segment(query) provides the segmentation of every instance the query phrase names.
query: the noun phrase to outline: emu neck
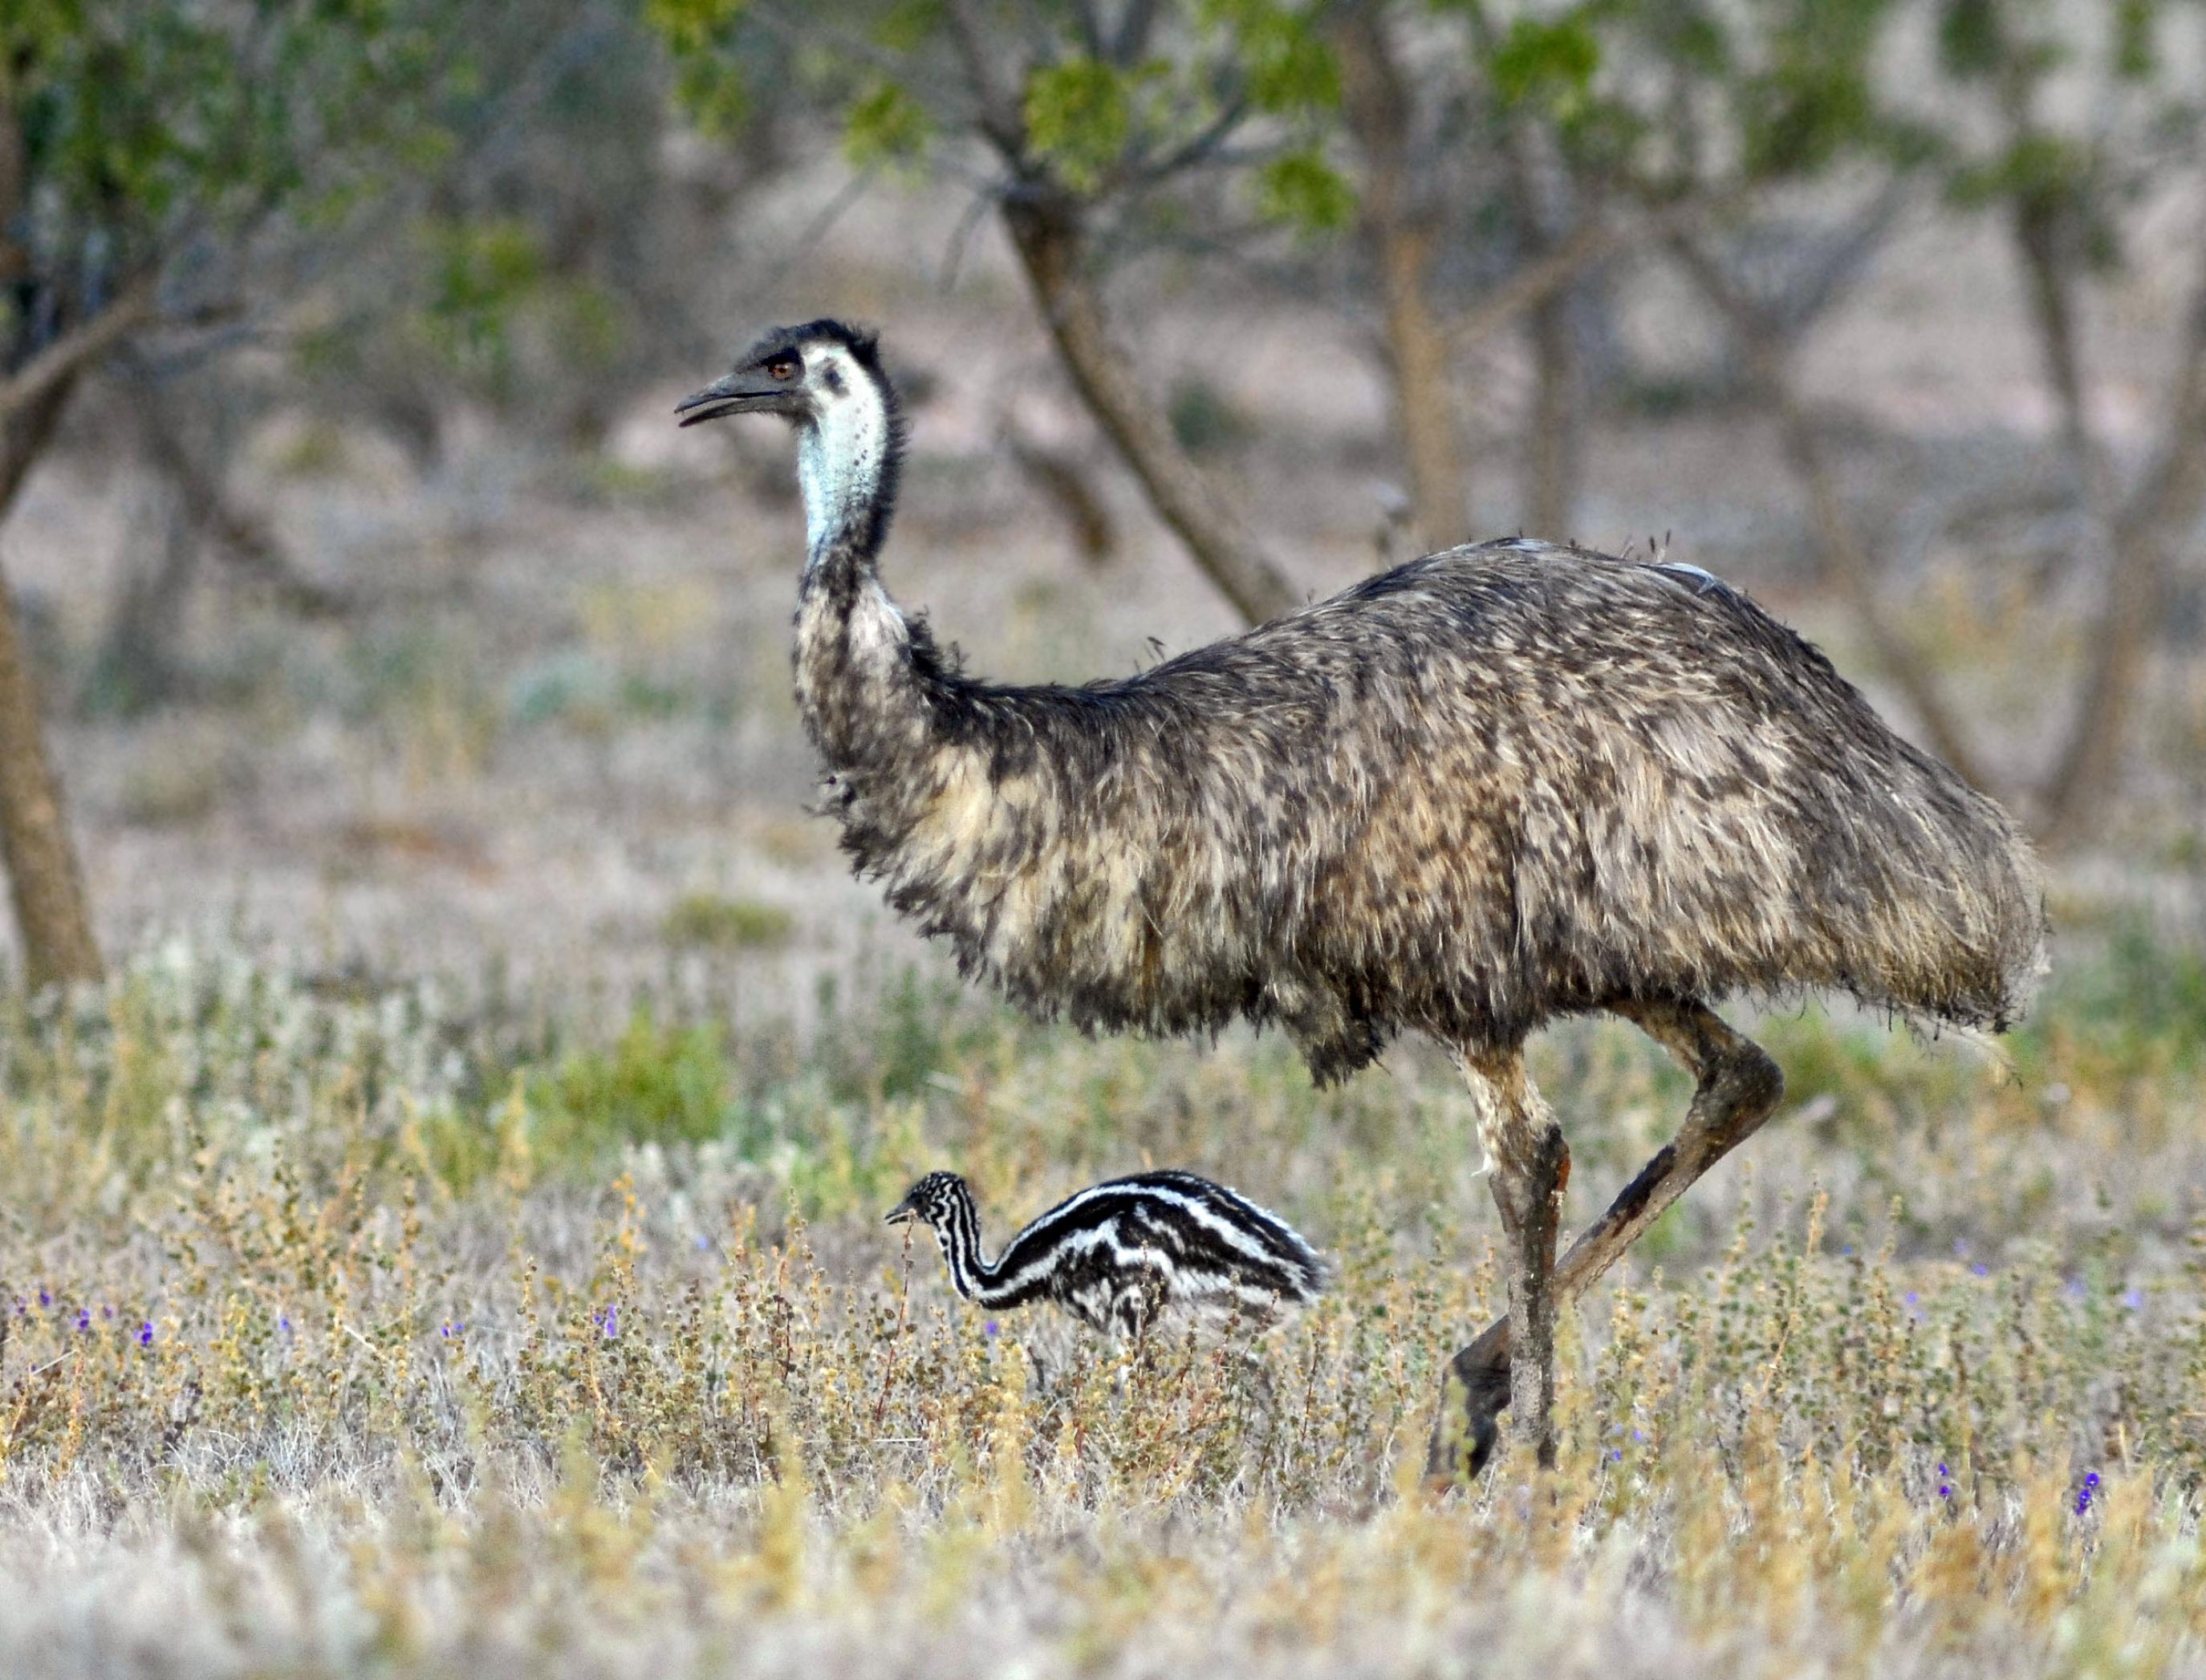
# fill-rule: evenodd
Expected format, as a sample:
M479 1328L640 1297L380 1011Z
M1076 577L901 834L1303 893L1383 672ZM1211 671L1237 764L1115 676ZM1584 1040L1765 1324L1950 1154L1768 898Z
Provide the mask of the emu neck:
M984 1306L997 1304L995 1298L1000 1279L998 1267L987 1261L981 1250L975 1210L969 1196L953 1206L945 1221L934 1228L951 1272L952 1283L962 1297Z
M885 405L853 399L804 431L799 443L799 474L807 513L808 553L800 595L796 652L796 696L808 731L831 771L844 776L894 767L918 742L927 717L911 659L911 629L879 581L877 559L886 529L897 468L897 440Z
M892 495L897 442L887 402L869 388L849 395L801 431L798 449L798 474L808 525L808 570L834 553L862 549L870 561L885 535L887 503Z

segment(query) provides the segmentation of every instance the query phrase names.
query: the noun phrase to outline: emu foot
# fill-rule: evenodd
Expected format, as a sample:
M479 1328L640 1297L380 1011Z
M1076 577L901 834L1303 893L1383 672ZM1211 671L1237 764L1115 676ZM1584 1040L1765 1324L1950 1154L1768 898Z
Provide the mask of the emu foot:
M1499 1416L1511 1402L1511 1355L1505 1319L1455 1355L1443 1380L1440 1407L1428 1450L1426 1485L1435 1492L1474 1482L1491 1460L1499 1439Z

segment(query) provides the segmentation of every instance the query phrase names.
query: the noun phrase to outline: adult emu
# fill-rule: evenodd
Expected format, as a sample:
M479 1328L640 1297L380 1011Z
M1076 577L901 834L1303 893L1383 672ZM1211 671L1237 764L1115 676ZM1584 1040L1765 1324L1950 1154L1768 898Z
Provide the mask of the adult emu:
M894 501L903 441L895 396L870 337L824 319L768 334L722 379L678 406L683 425L743 413L777 414L795 426L809 541L796 623L796 693L856 870L882 882L889 902L1026 1009L1095 1028L1211 1033L1238 1016L1284 1029L1322 1082L1362 1069L1402 1029L1420 1029L1449 1048L1470 1084L1505 1241L1510 1313L1454 1357L1433 1443L1435 1474L1475 1474L1507 1407L1517 1439L1552 1459L1553 1314L1776 1105L1783 1081L1771 1058L1710 1011L1712 999L1833 988L1915 1021L2004 1028L2044 963L2041 878L2027 846L2000 808L1893 733L1814 647L1704 572L1517 539L1445 551L1371 578L1333 598L1127 678L1078 687L992 685L967 676L885 593L876 569ZM1526 1036L1555 1017L1603 1010L1632 1020L1697 1080L1684 1128L1555 1264L1567 1147L1521 1059Z

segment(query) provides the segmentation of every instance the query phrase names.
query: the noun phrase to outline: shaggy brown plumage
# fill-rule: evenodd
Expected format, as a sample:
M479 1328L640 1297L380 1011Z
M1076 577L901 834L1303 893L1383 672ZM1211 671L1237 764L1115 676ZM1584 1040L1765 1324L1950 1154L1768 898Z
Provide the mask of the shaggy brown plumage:
M826 321L772 335L684 408L689 420L755 409L795 422L812 538L796 615L796 691L854 862L901 911L1025 1008L1099 1029L1209 1034L1238 1016L1287 1031L1321 1081L1353 1073L1403 1029L1423 1030L1454 1049L1471 1081L1512 1244L1541 1197L1558 1202L1565 1153L1514 1057L1524 1037L1556 1016L1609 1009L1642 1022L1704 1079L1744 1093L1721 1131L1775 1103L1774 1069L1744 1078L1753 1046L1716 1040L1690 1011L1722 996L1835 989L1917 1020L2001 1028L2024 1009L2044 950L2041 878L2026 843L2001 809L1891 731L1821 654L1744 595L1696 569L1515 539L1428 555L1293 614L1124 679L1079 686L999 686L971 678L890 600L877 575L902 446L893 396L870 338ZM1535 1254L1511 1291L1545 1290Z
M1477 1050L1515 1044L1553 1016L1625 1000L1828 986L1917 1016L2000 1027L2019 1010L2042 943L2036 869L2005 814L1889 730L1820 654L1735 591L1586 551L1516 541L1428 556L1308 609L1123 680L1078 688L998 688L959 675L878 590L867 555L838 550L808 576L799 617L799 689L816 742L838 780L845 847L899 910L952 942L962 965L1040 1014L1062 1010L1083 1027L1168 1034L1214 1030L1237 1016L1285 1028L1321 1081L1354 1072L1404 1028Z

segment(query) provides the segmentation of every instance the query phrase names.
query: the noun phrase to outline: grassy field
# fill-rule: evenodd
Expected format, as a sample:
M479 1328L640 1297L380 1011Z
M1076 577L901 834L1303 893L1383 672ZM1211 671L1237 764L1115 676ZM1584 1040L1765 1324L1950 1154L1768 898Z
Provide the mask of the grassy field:
M0 1671L27 1674L361 1675L1007 1674L1297 1673L2206 1674L2206 1566L2197 1516L2206 1466L2206 966L2120 929L2068 960L2036 1024L1993 1051L1807 1011L1762 1022L1792 1087L1770 1130L1706 1183L1565 1326L1560 1469L1543 1480L1509 1462L1467 1493L1433 1498L1417 1486L1440 1361L1498 1305L1493 1219L1463 1095L1443 1062L1407 1046L1342 1092L1315 1093L1279 1041L1235 1037L1214 1049L1102 1041L1022 1022L936 976L844 977L800 1012L516 999L492 987L341 988L182 944L144 950L104 994L0 1018ZM911 1177L940 1165L969 1174L997 1237L1059 1194L1146 1162L1206 1170L1284 1211L1339 1261L1338 1290L1263 1341L1116 1346L1031 1313L991 1320L952 1296L931 1245L878 1223ZM1675 1125L1684 1083L1628 1031L1583 1025L1543 1043L1539 1069L1577 1150L1569 1217L1580 1222Z

